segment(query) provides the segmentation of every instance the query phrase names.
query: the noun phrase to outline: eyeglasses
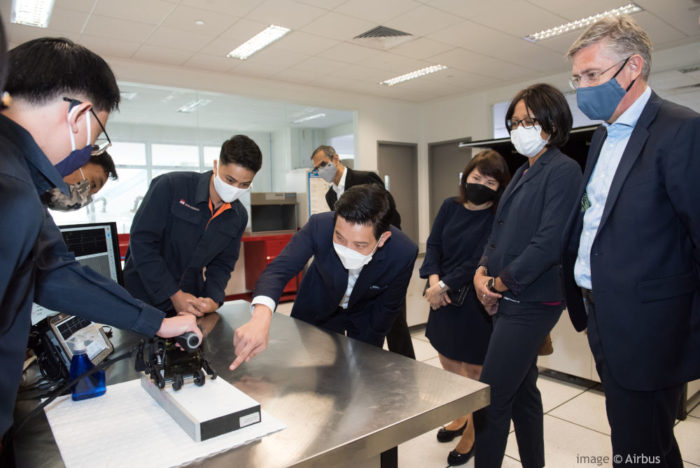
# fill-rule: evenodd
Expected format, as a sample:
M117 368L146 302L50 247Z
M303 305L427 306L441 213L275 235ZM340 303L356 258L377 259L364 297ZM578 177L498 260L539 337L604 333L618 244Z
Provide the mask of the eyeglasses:
M506 121L506 126L509 131L513 130L520 127L527 129L533 128L538 121L534 119L528 117L520 120L514 119L516 120L510 119Z
M102 131L101 135L97 139L94 144L91 152L91 156L98 156L104 154L107 150L112 144L111 140L108 135L105 128L98 117L93 108L91 106L90 110ZM81 104L82 101L66 97L61 98L68 103L69 101L69 111L75 106ZM104 137L100 137L103 133Z
M330 160L328 161L323 161L316 166L313 167L312 172L318 172L318 170L330 164Z
M625 66L627 62L632 56L630 56L625 59L618 61L608 68L602 71L589 71L585 72L581 75L573 75L569 80L570 87L575 90L579 88L582 83L597 83L602 75L603 75L620 63L623 63L615 74L611 79L615 78Z

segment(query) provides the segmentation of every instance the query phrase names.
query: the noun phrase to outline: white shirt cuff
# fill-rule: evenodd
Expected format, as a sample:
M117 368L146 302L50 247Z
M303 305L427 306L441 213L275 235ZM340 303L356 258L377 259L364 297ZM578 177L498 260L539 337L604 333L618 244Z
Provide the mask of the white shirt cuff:
M275 309L276 309L276 305L275 301L271 298L267 296L256 296L251 303L251 315L253 311L256 304L260 304L266 306L274 313Z

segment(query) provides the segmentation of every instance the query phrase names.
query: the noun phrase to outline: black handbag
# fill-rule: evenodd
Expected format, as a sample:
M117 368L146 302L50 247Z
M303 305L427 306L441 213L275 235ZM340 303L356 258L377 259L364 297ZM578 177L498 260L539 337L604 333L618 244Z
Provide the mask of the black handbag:
M465 300L468 293L472 286L471 284L467 284L456 290L450 289L446 292L451 302L451 305L458 307L462 306ZM422 294L425 295L425 292L430 286L429 278L426 282L426 285Z

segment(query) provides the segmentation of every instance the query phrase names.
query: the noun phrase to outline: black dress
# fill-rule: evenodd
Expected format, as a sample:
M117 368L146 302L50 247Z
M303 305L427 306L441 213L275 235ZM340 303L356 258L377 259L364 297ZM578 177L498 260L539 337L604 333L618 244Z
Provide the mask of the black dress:
M426 332L426 336L437 351L447 358L473 364L482 364L488 345L492 327L490 318L477 299L472 285L473 277L493 223L493 214L491 209L475 211L467 209L452 197L444 201L436 217L427 243L425 259L420 269L420 277L427 278L432 274L438 274L443 282L452 289L458 289L465 285L469 286L470 290L462 306L447 305L436 310L430 310Z

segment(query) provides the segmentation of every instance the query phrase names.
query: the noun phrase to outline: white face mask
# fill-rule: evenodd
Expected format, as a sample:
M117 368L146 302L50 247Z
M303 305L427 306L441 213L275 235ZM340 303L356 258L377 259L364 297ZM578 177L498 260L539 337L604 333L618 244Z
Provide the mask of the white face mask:
M223 181L219 176L217 167L217 173L214 178L214 186L217 193L224 203L231 203L236 200L246 192L251 189L242 189L229 184Z
M344 267L349 270L355 270L361 268L370 262L378 246L379 242L378 241L370 254L366 255L334 242L333 243L334 248Z
M519 153L527 157L533 157L541 151L547 143L547 140L542 139L541 134L542 129L539 125L535 125L530 128L525 128L521 126L512 131L510 135L511 141L518 153Z
M336 173L336 168L333 164L329 162L324 166L319 168L317 171L320 177L329 183L332 183Z

